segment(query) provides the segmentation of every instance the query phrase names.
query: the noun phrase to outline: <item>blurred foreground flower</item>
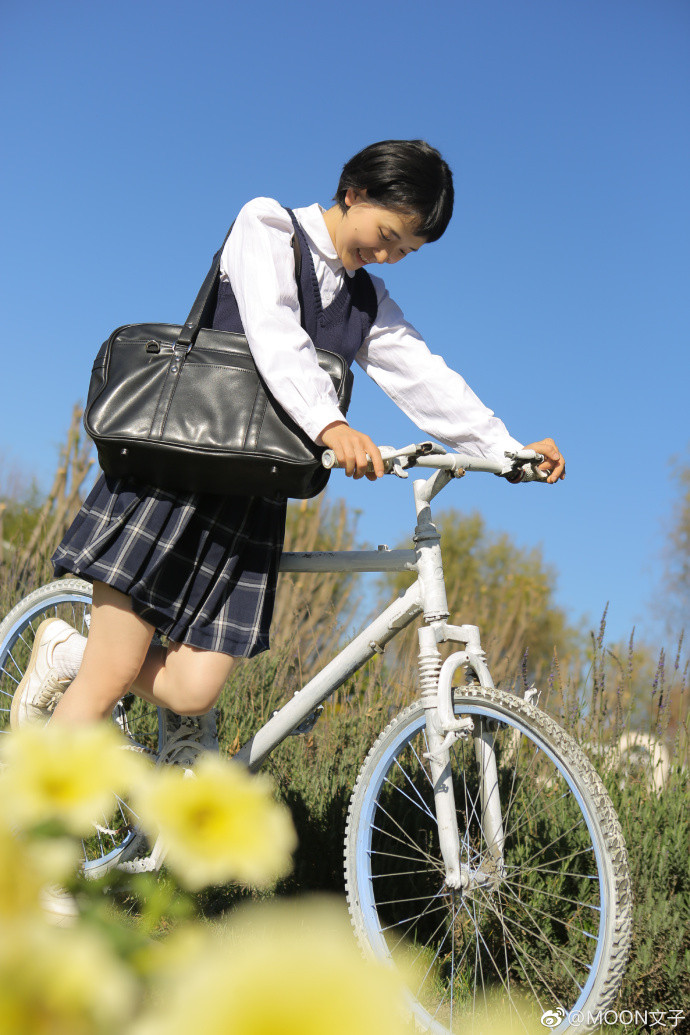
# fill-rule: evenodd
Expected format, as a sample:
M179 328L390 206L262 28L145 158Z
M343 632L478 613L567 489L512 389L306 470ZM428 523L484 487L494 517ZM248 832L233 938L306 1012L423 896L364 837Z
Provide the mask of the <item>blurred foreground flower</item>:
M182 1035L195 1030L208 1035L399 1035L408 1032L400 978L394 970L362 959L342 905L326 900L301 901L252 905L241 910L221 933L208 933L202 946L197 938L184 938L188 951L171 951L172 946L163 946L158 991L150 1013L132 1028L131 1035Z
M95 932L84 928L70 929L54 928L26 920L24 925L3 938L0 944L0 1035L108 1035L122 1030L122 1025L131 1019L138 998L138 983Z
M3 929L3 939L10 940L9 926L14 922L23 924L33 916L41 915L40 894L46 884L64 879L76 865L76 847L69 841L28 841L9 826L3 816L0 820L0 923Z
M56 821L72 833L82 836L90 832L95 819L112 811L113 795L126 796L135 782L142 778L148 767L139 753L126 749L126 741L114 728L104 724L74 728L49 724L44 727L24 726L2 740L1 757L6 766L0 775L0 784L4 813L12 824L25 828L49 821Z
M270 781L262 776L253 776L238 764L209 753L199 759L192 776L173 766L156 771L155 778L138 787L134 797L135 808L147 830L159 831L167 851L166 864L187 888L195 890L211 884L232 880L257 886L270 885L290 871L291 854L296 845L296 836L288 810L273 799Z

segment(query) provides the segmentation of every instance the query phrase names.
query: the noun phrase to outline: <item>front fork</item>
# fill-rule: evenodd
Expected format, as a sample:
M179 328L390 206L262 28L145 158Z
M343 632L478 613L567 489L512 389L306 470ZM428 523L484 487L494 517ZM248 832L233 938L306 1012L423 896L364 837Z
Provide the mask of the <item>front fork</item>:
M452 696L452 681L457 668L467 666L474 672L482 687L493 689L493 683L485 662L477 626L451 626L443 623L441 639L464 643L465 649L452 654L442 665L437 643L437 632L432 626L419 628L420 651L419 660L421 699L425 709L428 750L425 755L430 764L441 852L445 867L445 884L452 889L467 891L475 884L485 884L503 873L504 836L493 734L484 724L477 725L469 715L455 717ZM482 838L491 867L484 868L485 854L478 866L470 866L469 861L462 863L460 856L460 839L452 780L450 748L460 739L466 740L473 737L479 778Z

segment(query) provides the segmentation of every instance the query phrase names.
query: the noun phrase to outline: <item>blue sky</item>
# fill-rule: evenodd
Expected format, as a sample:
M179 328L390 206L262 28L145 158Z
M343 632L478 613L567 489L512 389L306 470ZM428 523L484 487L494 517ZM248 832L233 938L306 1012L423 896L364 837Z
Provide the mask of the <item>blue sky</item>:
M688 286L690 282L690 5L684 0L442 0L424 4L385 0L374 4L169 2L120 0L119 4L4 0L1 17L0 69L3 97L1 304L2 392L0 447L2 465L49 482L74 401L85 397L92 358L103 339L120 323L183 320L213 252L242 203L261 193L295 206L331 200L343 162L368 142L389 137L425 137L442 151L456 174L456 213L444 239L385 272L389 289L435 351L440 351L523 442L552 434L568 459L568 479L555 488L510 486L492 477L469 477L444 492L443 503L482 512L491 528L508 530L520 545L539 544L558 572L558 601L576 617L586 613L595 623L608 600L610 635L627 637L633 624L652 637L661 551L675 493L668 459L688 455ZM394 543L412 524L404 484L389 478L373 487L332 480L331 487L359 509L362 539ZM401 445L421 436L360 371L350 420L380 442Z

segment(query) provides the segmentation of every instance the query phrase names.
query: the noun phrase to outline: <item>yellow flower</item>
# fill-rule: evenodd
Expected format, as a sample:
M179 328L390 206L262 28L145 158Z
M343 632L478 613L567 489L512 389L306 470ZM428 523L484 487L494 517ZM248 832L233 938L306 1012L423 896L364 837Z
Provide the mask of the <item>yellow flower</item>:
M121 1031L122 1025L130 1020L135 1006L138 989L135 980L94 931L82 928L55 928L28 921L0 943L0 1035L93 1035Z
M39 895L46 884L62 880L76 865L76 847L67 841L28 841L8 825L3 816L0 820L0 921L8 938L7 927L12 921L21 923L32 915L41 915Z
M257 886L269 885L291 869L291 854L296 844L295 832L287 809L273 800L270 783L264 776L252 776L240 765L209 753L200 758L191 777L172 766L156 771L156 778L139 787L134 797L134 806L146 829L159 831L167 851L166 863L188 889L197 889L209 884L232 880Z
M163 974L155 1006L132 1030L132 1035L181 1035L194 1029L208 1035L401 1035L410 1031L402 996L402 986L395 970L362 959L342 907L326 900L253 905L241 911L221 936L208 937L206 947Z
M0 776L0 786L4 811L12 823L20 827L29 827L48 820L57 820L71 832L80 835L88 834L95 819L111 812L115 794L124 796L146 768L141 755L126 748L126 741L111 727L105 724L72 728L49 723L46 727L25 726L3 739L1 753L6 766Z

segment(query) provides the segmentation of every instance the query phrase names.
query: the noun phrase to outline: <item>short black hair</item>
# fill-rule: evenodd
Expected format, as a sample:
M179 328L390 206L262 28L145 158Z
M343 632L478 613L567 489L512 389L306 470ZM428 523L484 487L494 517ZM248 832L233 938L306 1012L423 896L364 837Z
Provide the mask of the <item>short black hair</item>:
M453 180L451 170L438 151L422 140L387 140L369 145L344 164L334 201L346 212L345 196L348 189L365 190L370 201L385 207L413 213L420 219L414 233L428 241L438 240L444 232L452 216L454 197Z

